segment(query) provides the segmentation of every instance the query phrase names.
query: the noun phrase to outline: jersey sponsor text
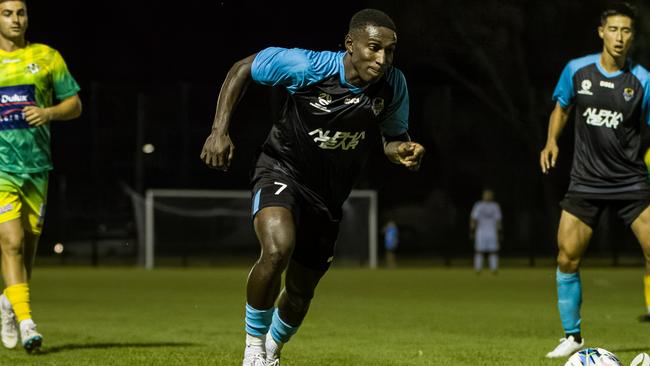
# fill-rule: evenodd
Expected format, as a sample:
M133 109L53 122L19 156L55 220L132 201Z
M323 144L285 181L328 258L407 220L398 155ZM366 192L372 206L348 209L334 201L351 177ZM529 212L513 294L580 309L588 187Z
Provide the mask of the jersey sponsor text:
M603 109L588 107L583 114L583 117L587 117L586 122L587 124L595 126L604 126L608 128L616 129L623 120L623 114L620 112L615 112Z
M313 142L320 143L318 146L323 149L337 149L339 148L343 150L355 149L361 140L365 139L365 131L355 132L335 131L332 135L332 131L328 130L323 131L323 130L319 128L310 132L309 135L314 137Z

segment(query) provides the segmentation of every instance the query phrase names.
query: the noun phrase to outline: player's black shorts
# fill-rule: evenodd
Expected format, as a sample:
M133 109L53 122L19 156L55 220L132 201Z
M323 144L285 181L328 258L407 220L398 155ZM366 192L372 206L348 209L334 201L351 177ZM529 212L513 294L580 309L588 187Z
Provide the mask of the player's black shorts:
M613 196L609 196L604 198L595 198L593 195L583 194L576 192L568 192L560 203L562 209L577 217L582 221L592 228L596 227L602 211L608 206L612 211L616 211L619 217L624 221L625 225L630 226L636 219L650 204L650 196L644 192L617 197Z
M319 205L313 203L309 196L304 194L299 184L283 175L269 170L261 174L256 174L253 190L252 214L253 219L258 211L266 207L278 206L287 208L292 212L296 229L296 241L292 259L304 266L319 271L323 271L328 269L333 259L336 242L339 230L339 221L331 219L328 212L318 209Z

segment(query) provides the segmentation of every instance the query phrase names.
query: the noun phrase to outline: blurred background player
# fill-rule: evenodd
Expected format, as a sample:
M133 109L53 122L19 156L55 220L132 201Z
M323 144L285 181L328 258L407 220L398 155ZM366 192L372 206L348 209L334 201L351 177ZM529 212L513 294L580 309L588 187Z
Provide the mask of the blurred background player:
M498 270L498 260L499 242L502 232L502 216L500 207L498 203L494 201L494 195L493 191L489 189L485 189L482 194L482 200L476 202L473 207L470 217L470 238L474 240L475 255L474 258L474 268L477 273L482 272L484 256L488 255L489 267L492 273L496 274Z
M385 256L386 266L389 268L395 268L397 265L396 255L395 252L399 243L399 228L394 220L389 220L383 228L385 249Z
M575 108L575 150L568 191L560 204L562 208L558 231L558 249L556 279L559 312L565 335L558 346L546 355L550 358L567 357L583 347L580 312L582 297L579 269L582 256L588 245L594 229L603 210L608 207L630 227L641 245L646 261L646 290L650 284L650 184L644 160L645 149L641 145L643 124L650 124L650 75L646 69L627 58L634 37L635 11L628 4L620 3L611 6L602 13L598 34L603 41L603 52L572 60L565 66L553 95L556 105L550 117L547 142L540 156L541 169L545 174L555 166L559 152L557 141L567 122L571 109Z
M232 112L250 80L263 85L282 86L290 94L280 118L273 126L255 164L252 181L254 227L261 246L261 255L250 272L247 285L246 328L246 343L243 365L278 365L282 347L298 329L307 313L316 286L331 264L344 202L351 190L374 141L368 138L378 127L384 140L384 152L390 161L416 171L425 150L419 143L411 142L408 133L408 91L403 74L391 65L397 41L395 24L384 12L366 8L352 17L344 43L345 51L334 52L272 47L267 48L236 63L230 70L221 89L212 131L203 148L201 157L210 167L226 170L230 165L234 149L228 130ZM286 269L285 284L280 294L282 274Z
M0 0L0 230L0 244L2 259L2 272L5 288L0 298L0 309L2 320L2 344L8 348L16 347L19 334L24 348L29 352L39 348L43 339L31 317L29 282L39 237L43 226L49 173L52 168L50 149L50 133L49 122L55 120L67 120L78 117L81 112L81 102L77 95L79 87L69 72L63 59L57 51L45 45L26 42L25 35L28 24L26 1ZM57 104L52 103L55 96L61 102Z
M649 277L646 269L646 276L644 276L644 296L645 300L646 310L645 314L640 317L640 320L646 322L650 322L650 275ZM644 160L648 174L648 178L650 179L650 148L648 148L645 153Z

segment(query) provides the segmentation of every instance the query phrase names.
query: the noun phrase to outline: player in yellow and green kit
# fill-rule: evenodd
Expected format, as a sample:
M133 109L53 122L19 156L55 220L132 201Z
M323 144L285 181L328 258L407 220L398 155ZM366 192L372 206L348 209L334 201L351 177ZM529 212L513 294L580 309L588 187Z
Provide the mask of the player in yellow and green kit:
M79 86L68 71L64 61L57 51L45 45L26 42L25 35L28 24L27 8L25 0L0 0L0 244L2 273L5 287L0 299L2 326L1 336L3 345L8 348L16 347L19 335L24 347L29 353L41 347L42 339L31 316L29 282L38 241L43 225L49 172L52 168L50 149L50 133L49 122L55 120L68 120L78 117L81 112L81 103L78 96ZM55 105L54 98L61 102Z

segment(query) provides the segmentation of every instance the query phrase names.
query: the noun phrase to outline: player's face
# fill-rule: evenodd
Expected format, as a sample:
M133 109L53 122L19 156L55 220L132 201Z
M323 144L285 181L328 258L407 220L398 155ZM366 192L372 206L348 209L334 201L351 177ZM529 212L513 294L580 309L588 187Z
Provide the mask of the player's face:
M492 191L488 190L487 190L483 192L483 200L486 201L492 201L494 199L494 195Z
M28 23L26 4L21 1L8 1L0 3L0 36L9 40L16 40L24 37Z
M632 21L629 17L620 15L615 15L607 18L607 22L598 28L599 36L603 39L604 47L604 52L606 52L615 58L626 57L633 40L633 34Z
M346 46L351 56L353 66L357 72L360 79L365 83L370 83L380 78L392 64L397 41L396 33L392 30L385 27L368 25L363 29L354 32L346 38Z

